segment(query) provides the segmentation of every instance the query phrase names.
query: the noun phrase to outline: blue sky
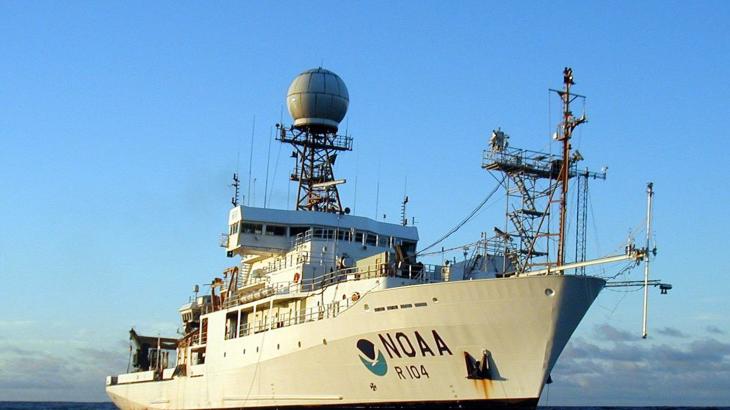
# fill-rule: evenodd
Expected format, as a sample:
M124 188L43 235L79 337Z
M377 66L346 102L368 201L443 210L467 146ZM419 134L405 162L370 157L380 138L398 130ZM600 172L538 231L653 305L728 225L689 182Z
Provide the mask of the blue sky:
M406 177L410 215L416 218L424 244L440 236L466 215L492 188L495 181L478 166L491 129L500 126L510 134L512 146L548 150L560 103L546 89L560 87L562 67L573 66L577 92L588 95L586 108L590 121L576 133L575 143L591 168L609 167L608 181L592 184L591 254L598 257L622 248L629 232L642 229L646 181L653 180L656 188L655 222L659 252L653 272L676 286L670 297L651 293L651 339L640 342L640 293L604 292L585 319L555 370L543 404L730 405L730 324L724 302L730 285L724 253L730 224L724 208L728 200L726 150L730 101L728 25L730 6L727 2L285 2L281 3L205 2L28 2L0 1L0 263L4 317L0 319L0 400L105 400L101 381L106 374L126 369L126 331L133 325L142 332L172 334L177 327L177 307L188 299L193 284L206 282L230 263L216 242L226 223L231 173L239 168L246 183L252 120L256 118L253 165L256 186L254 203L263 205L267 155L270 159L270 206L287 207L289 151L274 142L268 155L271 127L279 121L288 82L301 71L321 65L338 73L348 85L352 102L344 125L355 138L355 151L340 157L335 173L350 180L342 190L343 201L360 215L375 216L375 192L380 180L379 213L396 222ZM490 206L444 244L449 247L472 241L502 221L500 204Z

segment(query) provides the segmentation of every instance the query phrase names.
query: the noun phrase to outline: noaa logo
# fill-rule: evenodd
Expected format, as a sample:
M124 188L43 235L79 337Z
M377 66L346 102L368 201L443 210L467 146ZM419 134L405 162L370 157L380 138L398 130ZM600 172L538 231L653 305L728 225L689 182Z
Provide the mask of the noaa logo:
M357 343L357 348L360 350L361 354L359 355L360 359L367 369L377 376L383 376L387 373L388 369L387 363L383 354L378 348L376 356L376 349L373 343L365 339L360 339Z

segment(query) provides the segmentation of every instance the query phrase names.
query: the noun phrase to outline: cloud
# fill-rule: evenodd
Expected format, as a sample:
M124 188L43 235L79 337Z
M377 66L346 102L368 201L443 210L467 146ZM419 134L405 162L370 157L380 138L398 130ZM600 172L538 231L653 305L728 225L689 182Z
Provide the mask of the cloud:
M622 406L648 405L687 406L711 406L730 402L730 392L727 388L730 384L730 344L713 338L690 339L681 344L652 343L648 341L639 343L613 342L606 347L600 344L603 340L593 342L580 337L569 342L552 373L553 383L549 388L549 393L543 395L542 405L599 405ZM552 400L546 403L548 395Z
M667 336L671 337L682 338L687 338L690 336L689 335L683 332L678 329L670 327L663 327L665 328L657 329L657 333Z
M126 367L126 357L122 351L111 351L88 347L72 349L64 353L51 353L37 349L30 349L25 346L3 346L0 357L0 396L5 400L77 401L81 400L92 401L108 401L103 388L105 376L123 371Z
M706 327L706 331L709 333L717 335L724 335L726 332L718 327L713 325L710 325Z
M594 332L595 336L601 340L608 341L616 342L620 342L637 341L638 339L636 336L624 330L619 329L608 324L603 324L595 327Z

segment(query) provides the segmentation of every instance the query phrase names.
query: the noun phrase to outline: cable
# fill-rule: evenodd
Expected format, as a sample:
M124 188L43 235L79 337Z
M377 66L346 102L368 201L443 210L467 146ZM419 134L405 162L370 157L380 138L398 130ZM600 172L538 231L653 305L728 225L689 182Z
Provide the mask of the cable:
M445 253L456 250L460 250L464 248L465 247L470 247L477 244L482 241L481 240L479 241L472 242L470 243L464 244L449 248L430 252L425 253L421 253L424 251L419 252L418 255L423 256L427 256L436 254Z
M479 211L489 200L492 196L497 191L504 181L507 176L503 176L499 183L494 188L480 204L464 219L457 224L457 225L436 241L428 246L417 252L416 255L419 255L431 248L442 242L454 233L456 232L479 212Z

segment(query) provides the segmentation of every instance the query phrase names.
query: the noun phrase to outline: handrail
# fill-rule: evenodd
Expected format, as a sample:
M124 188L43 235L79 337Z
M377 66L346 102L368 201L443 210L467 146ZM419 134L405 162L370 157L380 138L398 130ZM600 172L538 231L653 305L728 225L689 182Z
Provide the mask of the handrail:
M268 277L256 278L246 284L264 283L264 287L243 294L239 293L224 302L223 309L237 308L248 303L279 295L303 296L309 293L340 283L382 277L396 277L408 279L421 283L449 281L448 273L439 269L440 265L409 265L400 269L391 264L382 263L361 267L351 267L325 273L315 277L302 280L298 282L289 281L272 283ZM333 318L356 304L357 299L346 298L322 306L310 307L307 311L293 314L284 313L277 317L255 322L239 323L237 337L241 337L273 329L324 319ZM207 343L207 333L195 332L191 338L191 346Z
M228 308L266 298L275 295L297 294L317 291L338 283L381 277L399 277L417 281L421 283L448 281L449 277L443 275L439 265L408 265L407 268L399 269L389 264L381 263L362 267L351 267L325 273L315 277L303 279L298 282L289 281L275 282L270 282L269 278L263 278L253 279L266 284L263 288L241 294L240 292L234 297L226 301L224 308Z

